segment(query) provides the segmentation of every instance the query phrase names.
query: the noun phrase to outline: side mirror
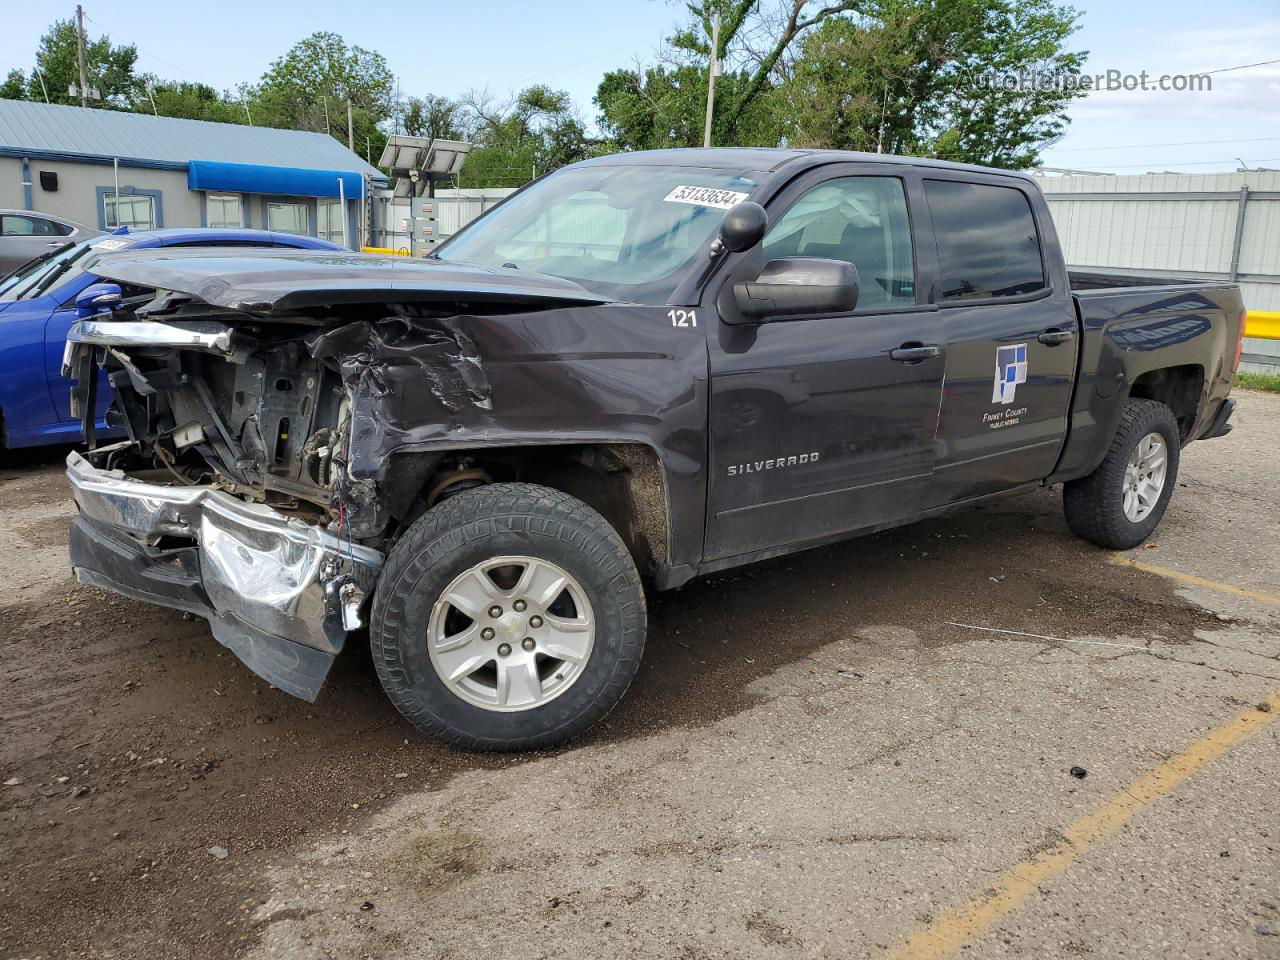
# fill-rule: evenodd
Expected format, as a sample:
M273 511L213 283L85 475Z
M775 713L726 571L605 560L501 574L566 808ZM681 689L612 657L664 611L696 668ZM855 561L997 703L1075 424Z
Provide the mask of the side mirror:
M90 285L75 297L75 306L78 318L87 318L116 309L123 299L122 290L118 284L101 282Z
M726 249L733 252L745 251L756 245L764 236L768 228L768 214L761 205L752 201L743 201L730 208L725 214L720 225L719 238L721 245Z
M734 285L734 296L739 312L750 321L760 322L779 317L840 313L854 310L859 294L858 272L852 263L841 260L797 257L773 260L766 263L755 281L740 282Z

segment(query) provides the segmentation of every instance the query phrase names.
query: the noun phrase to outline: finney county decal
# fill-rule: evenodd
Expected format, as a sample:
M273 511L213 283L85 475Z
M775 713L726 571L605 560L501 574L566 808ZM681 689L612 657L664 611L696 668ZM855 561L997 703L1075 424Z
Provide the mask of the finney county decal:
M1012 345L997 346L992 403L1007 404L1014 402L1017 385L1026 383L1028 374L1027 343Z

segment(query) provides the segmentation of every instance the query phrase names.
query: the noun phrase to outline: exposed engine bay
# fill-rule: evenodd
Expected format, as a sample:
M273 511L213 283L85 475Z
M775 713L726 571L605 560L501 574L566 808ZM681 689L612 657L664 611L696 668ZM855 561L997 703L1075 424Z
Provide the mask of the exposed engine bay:
M162 296L119 320L83 323L77 339L91 349L70 350L68 374L80 382L73 394L73 414L92 409L96 368L100 363L120 401L111 412L128 433L129 441L99 449L91 438L90 459L109 466L124 465L130 470L163 471L170 483L207 485L361 538L375 537L386 529L392 504L377 495L376 482L385 478L386 462L374 448L353 457L353 435L369 441L395 422L394 408L404 376L411 374L447 409L463 404L489 405L488 385L470 340L433 311L410 306L372 320L338 316L256 319Z

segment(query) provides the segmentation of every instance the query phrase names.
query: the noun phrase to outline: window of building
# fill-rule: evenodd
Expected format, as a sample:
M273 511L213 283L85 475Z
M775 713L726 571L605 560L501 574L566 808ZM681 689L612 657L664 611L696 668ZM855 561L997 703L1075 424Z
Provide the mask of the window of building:
M273 201L267 203L267 229L272 231L292 234L309 235L310 229L307 203Z
M124 226L132 230L152 229L156 226L155 207L155 197L148 195L116 194L112 192L103 194L104 222L107 229L113 229Z
M206 222L208 227L215 228L238 228L243 227L242 201L240 196L235 194L217 194L209 193L207 197Z
M318 220L317 237L339 244L344 243L342 201L333 199L320 199L317 208Z
M858 309L913 303L915 299L914 259L903 183L897 178L861 176L835 179L818 184L801 195L772 226L761 244L767 259L810 257L844 260L854 264L859 274Z
M925 180L925 189L938 247L943 297L949 300L1018 296L1040 290L1046 285L1036 224L1026 195L1014 188L955 181Z
M0 218L0 234L7 236L60 236L70 234L71 227L41 217L6 214Z

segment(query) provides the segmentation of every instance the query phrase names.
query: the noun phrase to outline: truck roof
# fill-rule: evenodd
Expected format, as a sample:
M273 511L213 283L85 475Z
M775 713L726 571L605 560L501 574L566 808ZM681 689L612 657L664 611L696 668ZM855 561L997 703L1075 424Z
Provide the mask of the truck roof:
M806 150L782 148L727 147L679 148L617 153L583 161L573 166L610 165L641 165L698 167L775 173L785 167L799 169L839 162L887 163L1006 176L1026 180L1032 179L1028 174L1018 171L927 158L838 150Z

